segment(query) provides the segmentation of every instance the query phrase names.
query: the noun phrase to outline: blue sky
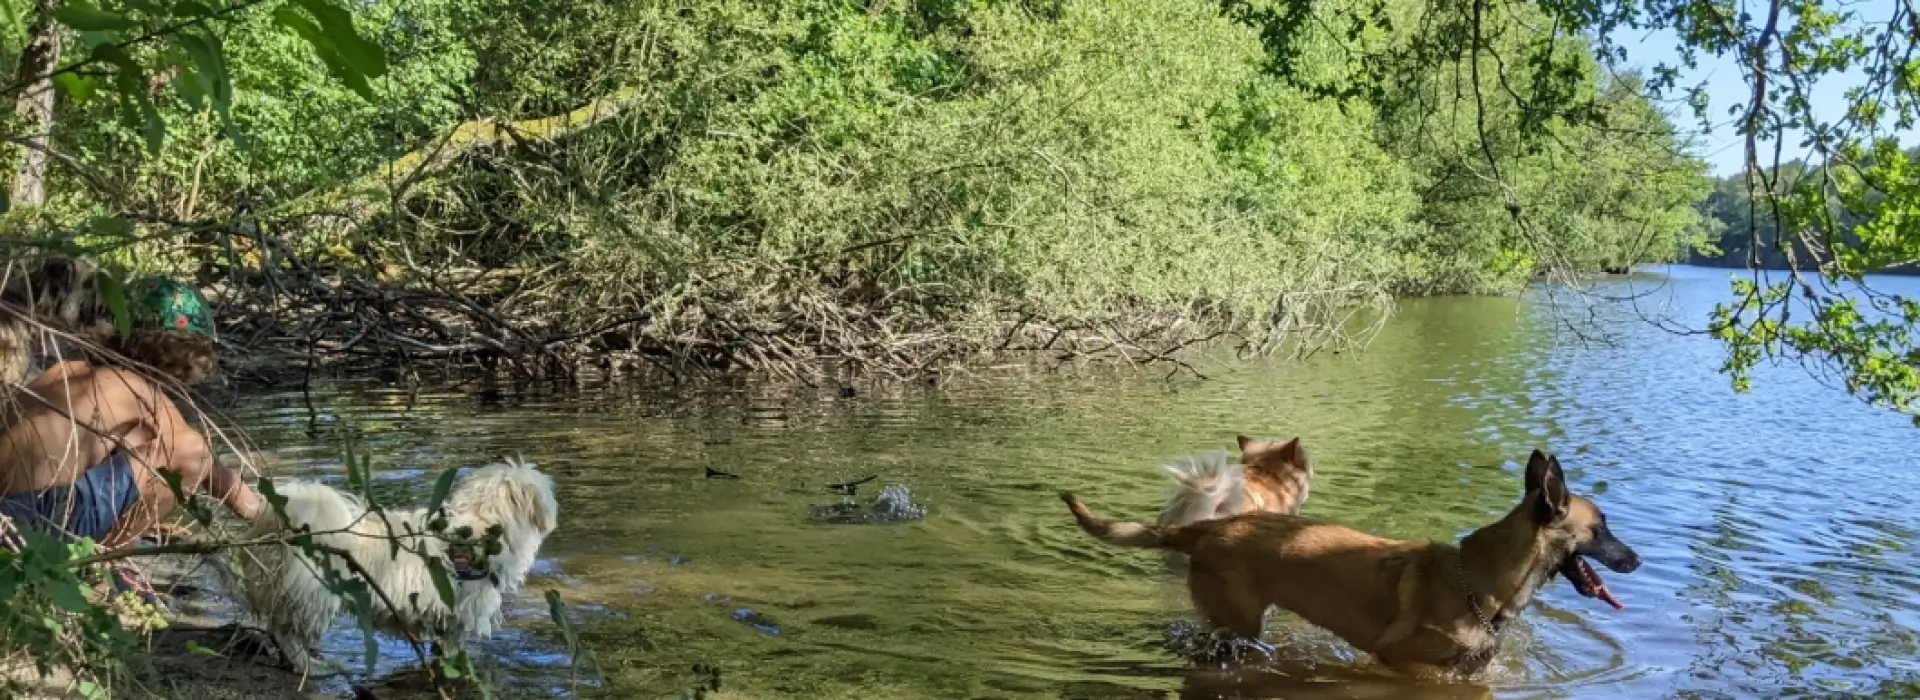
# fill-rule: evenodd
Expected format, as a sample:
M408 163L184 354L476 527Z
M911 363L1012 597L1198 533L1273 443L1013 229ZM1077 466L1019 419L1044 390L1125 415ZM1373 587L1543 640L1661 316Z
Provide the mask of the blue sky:
M1677 126L1699 135L1701 143L1696 153L1708 162L1715 176L1740 172L1745 162L1744 141L1735 131L1726 109L1746 102L1750 92L1736 60L1731 57L1701 55L1697 69L1683 72L1672 101L1667 106ZM1622 34L1617 41L1628 50L1627 65L1649 69L1658 64L1680 65L1676 36L1669 32L1662 31L1631 38ZM1815 110L1823 119L1833 119L1845 113L1845 91L1864 82L1864 75L1857 70L1830 78L1814 85ZM1678 89L1703 83L1709 99L1709 115L1716 121L1711 130L1702 131L1690 107L1680 100L1683 96ZM1894 11L1896 0L1864 0L1830 5L1829 10L1852 10L1864 19L1883 23ZM1920 133L1905 129L1899 135L1902 143L1909 146L1920 142ZM1788 141L1781 160L1787 160L1802 152L1795 141ZM1763 165L1771 160L1771 143L1763 145ZM1757 15L1763 8L1752 9Z

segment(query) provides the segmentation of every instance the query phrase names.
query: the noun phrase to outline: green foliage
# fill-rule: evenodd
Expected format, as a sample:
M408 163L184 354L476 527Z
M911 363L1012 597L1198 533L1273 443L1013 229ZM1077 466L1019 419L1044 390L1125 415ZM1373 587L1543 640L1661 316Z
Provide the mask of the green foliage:
M144 245L144 264L273 272L299 254L351 269L390 266L546 270L545 294L520 309L577 329L649 308L649 334L698 338L714 327L821 336L818 309L913 321L908 328L994 332L986 317L1011 308L1056 319L1179 311L1227 329L1258 330L1403 293L1511 292L1540 274L1573 275L1712 250L1744 263L1746 230L1812 236L1802 292L1838 299L1814 284L1913 259L1913 172L1906 155L1868 129L1825 130L1809 109L1811 79L1866 64L1882 77L1839 124L1884 124L1912 116L1911 84L1884 55L1911 40L1885 30L1867 42L1860 18L1810 1L1787 4L1773 37L1714 3L1492 2L1159 0L1144 3L728 1L687 5L484 0L344 3L304 0L224 4L151 1L69 6L70 52L102 70L65 72L57 145L87 170L57 169L52 220L67 223L105 215L197 222L185 228L141 224L139 234L193 245ZM1806 130L1825 164L1783 178L1758 169L1765 206L1744 206L1745 186L1709 182L1674 121L1648 97L1676 90L1674 65L1624 71L1617 31L1672 28L1694 56L1767 54L1774 79L1759 108L1735 111L1755 138ZM1780 333L1760 353L1805 353L1858 368L1860 389L1899 393L1900 334L1852 318L1839 306L1796 317L1819 340ZM515 131L482 148L459 145L486 125L563 114L604 100L609 116L581 129ZM372 202L353 199L369 177L395 183ZM1718 320L1729 333L1763 333L1746 314ZM1718 117L1696 92L1696 116ZM172 89L147 89L157 73Z
M1721 179L1701 209L1725 225L1716 245L1694 253L1697 262L1732 267L1752 267L1781 271L1779 282L1738 281L1733 288L1737 302L1716 309L1711 329L1730 349L1725 367L1738 391L1747 390L1751 369L1765 358L1813 358L1836 372L1845 388L1868 402L1912 414L1920 405L1920 345L1915 342L1916 323L1920 323L1920 300L1879 293L1863 280L1866 273L1920 274L1920 235L1914 235L1915 206L1920 200L1920 179L1911 170L1916 152L1883 139L1847 167L1813 167L1795 160L1753 175L1743 174ZM1781 222L1802 222L1808 233L1781 237Z
M1744 172L1715 180L1713 193L1701 204L1702 214L1718 221L1721 228L1713 243L1697 247L1689 262L1714 266L1814 270L1825 264L1866 273L1913 274L1920 271L1920 243L1904 234L1912 214L1899 203L1914 198L1912 164L1920 149L1899 150L1896 144L1883 141L1881 154L1859 159L1867 168L1810 168L1804 161L1791 161L1750 176ZM1799 236L1779 237L1778 220L1793 214L1796 201L1817 207L1798 216L1815 219L1833 235L1819 234L1810 241ZM1762 196L1750 196L1750 188Z
M494 0L358 4L301 0L222 14L219 30L169 34L177 50L118 71L144 76L142 64L178 69L173 97L148 99L143 91L119 91L143 119L105 123L119 103L69 99L58 138L96 172L63 180L63 207L88 214L150 212L149 217L192 219L248 202L284 201L375 171L385 159L445 132L466 112L514 118L553 114L624 86L647 86L625 112L593 130L512 158L470 158L459 167L414 182L397 218L367 222L367 234L348 241L309 230L302 221L285 234L362 263L434 250L491 266L565 266L571 285L594 303L555 310L580 316L583 311L640 305L697 286L661 309L670 324L720 300L777 309L807 296L868 305L910 291L943 324L1018 306L1048 316L1098 316L1126 309L1196 308L1234 326L1261 326L1277 306L1307 311L1371 302L1388 290L1417 292L1512 290L1542 265L1588 268L1655 259L1689 226L1688 171L1667 187L1631 187L1619 172L1673 166L1648 155L1648 144L1672 146L1671 129L1637 141L1555 121L1568 143L1525 174L1540 201L1537 238L1505 219L1503 200L1473 167L1475 132L1442 93L1459 56L1435 58L1416 30L1429 17L1414 2L1329 3L1279 29L1274 13L1298 9L1172 1L1111 8L1094 3L917 3L852 7L838 2L718 3L671 10L646 3L508 3ZM1659 122L1659 113L1625 90L1604 105L1617 119ZM1546 56L1561 72L1593 71L1584 47ZM232 245L194 234L203 252L181 259L233 258ZM1544 122L1531 113L1509 114L1496 130ZM1589 165L1579 178L1543 165L1553 159ZM175 134L153 157L153 123ZM1568 150L1606 152L1612 159L1565 159ZM1526 45L1525 31L1508 27L1508 44ZM769 296L763 280L778 279L788 287ZM116 14L151 27L140 10Z
M1734 287L1735 300L1717 309L1710 329L1729 347L1728 369L1736 388L1745 390L1752 365L1766 358L1783 358L1833 370L1853 393L1872 403L1912 414L1920 394L1920 350L1913 344L1914 300L1878 293L1865 277L1868 273L1920 263L1920 229L1912 225L1920 176L1910 166L1913 156L1888 135L1895 129L1910 129L1920 115L1920 85L1911 56L1919 39L1911 6L1857 6L1813 0L1782 2L1742 11L1722 3L1663 0L1648 3L1618 4L1584 0L1570 4L1554 3L1571 30L1595 36L1603 56L1616 52L1615 37L1670 29L1684 41L1680 64L1654 66L1655 87L1685 97L1703 126L1731 116L1737 133L1745 138L1746 172L1720 182L1708 207L1725 226L1717 245L1723 264L1787 269L1783 281L1739 281ZM1739 62L1750 90L1740 104L1712 105L1703 88L1677 85L1679 69L1697 67L1705 55ZM1822 84L1850 83L1842 104L1816 93ZM1802 155L1783 151L1788 144L1798 145Z
M92 540L68 543L31 529L15 531L12 522L0 522L15 546L0 547L0 601L0 648L6 649L9 657L24 652L42 677L62 670L71 673L76 681L96 686L124 670L123 657L135 639L122 625L111 602L94 602L91 588L101 582L95 571L76 566L74 562L96 554Z
M54 19L75 32L75 52L86 57L59 67L52 75L57 89L72 103L84 106L104 97L108 103L101 107L117 115L122 128L139 134L148 154L159 154L168 126L165 105L153 85L171 83L177 99L192 113L210 110L231 130L234 93L228 55L217 27L247 16L254 7L273 4L257 0L240 0L210 5L194 0L129 0L102 7L80 0L67 0L54 9ZM370 99L373 95L366 84L386 72L382 50L356 33L349 12L328 0L292 0L271 11L277 23L301 37L337 78Z
M1536 29L1553 23L1526 6L1509 6L1483 16L1463 17L1413 4L1373 1L1315 4L1310 14L1295 4L1229 3L1229 10L1255 24L1275 54L1290 57L1275 69L1314 91L1372 105L1381 116L1375 139L1411 169L1422 202L1417 218L1427 229L1408 243L1421 268L1400 282L1402 292L1482 292L1510 290L1540 272L1576 274L1671 259L1686 241L1702 236L1704 223L1690 206L1705 194L1704 167L1684 153L1685 144L1665 116L1645 98L1639 78L1605 69L1580 38Z

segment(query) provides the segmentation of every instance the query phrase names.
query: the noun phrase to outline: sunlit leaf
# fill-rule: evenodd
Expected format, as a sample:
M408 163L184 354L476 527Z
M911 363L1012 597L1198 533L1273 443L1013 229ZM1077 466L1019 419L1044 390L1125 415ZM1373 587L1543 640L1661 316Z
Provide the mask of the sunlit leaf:
M88 76L71 73L64 73L53 77L53 81L57 90L71 100L77 103L84 103L89 101L93 98L96 88L96 81Z
M115 276L102 274L94 277L98 295L101 301L107 308L112 316L116 332L123 338L131 333L131 320L126 292L123 284Z

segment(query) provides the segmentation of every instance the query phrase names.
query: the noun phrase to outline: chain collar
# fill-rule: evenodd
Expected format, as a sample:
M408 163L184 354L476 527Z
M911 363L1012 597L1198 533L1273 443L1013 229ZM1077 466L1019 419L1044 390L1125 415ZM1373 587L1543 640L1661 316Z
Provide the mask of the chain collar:
M1467 604L1482 628L1488 635L1490 641L1483 649L1463 654L1462 659L1471 663L1490 661L1492 656L1498 650L1502 620L1496 620L1488 616L1481 607L1479 597L1467 580L1462 557L1455 555L1455 567L1456 579L1462 590Z

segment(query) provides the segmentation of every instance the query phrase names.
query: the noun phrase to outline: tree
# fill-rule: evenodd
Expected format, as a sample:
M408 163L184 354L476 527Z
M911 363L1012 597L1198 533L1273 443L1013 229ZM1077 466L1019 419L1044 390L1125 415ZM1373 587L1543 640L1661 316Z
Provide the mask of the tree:
M57 96L50 76L61 55L63 26L54 19L61 0L34 0L31 11L34 17L27 42L18 61L15 84L21 86L15 102L15 113L20 119L20 128L27 133L20 141L22 148L19 167L13 180L8 208L42 205L46 197L46 172L49 146L47 135L52 130Z
M1743 391L1753 364L1770 357L1822 362L1838 370L1850 390L1873 404L1913 414L1920 399L1920 351L1914 331L1920 320L1920 301L1879 292L1864 280L1866 273L1920 261L1920 166L1892 134L1920 122L1920 84L1912 57L1920 38L1920 13L1906 0L1871 7L1819 0L1769 0L1756 6L1721 0L1465 0L1434 5L1434 15L1419 25L1407 56L1431 66L1459 59L1468 69L1457 83L1471 103L1485 174L1509 194L1524 192L1526 173L1501 167L1506 146L1528 149L1555 137L1551 129L1491 129L1501 112L1572 118L1593 109L1582 88L1590 79L1578 47L1590 46L1603 65L1622 65L1630 58L1620 40L1663 30L1679 37L1682 65L1655 65L1646 88L1654 95L1686 98L1703 126L1726 114L1745 141L1744 188L1756 214L1745 221L1749 250L1772 247L1783 257L1784 276L1755 275L1734 283L1735 300L1717 308L1707 327L1729 349L1725 370ZM1736 60L1751 91L1738 105L1711 106L1702 88L1678 85L1681 69L1696 67L1705 55ZM1865 76L1835 115L1823 111L1817 86L1846 80L1849 70ZM1529 197L1506 196L1507 217L1521 230L1538 229L1538 210ZM1518 44L1504 38L1503 28L1518 20L1542 29ZM1803 142L1806 177L1795 177L1785 145ZM1761 218L1792 242L1769 245ZM1546 255L1541 236L1528 236L1529 250Z

